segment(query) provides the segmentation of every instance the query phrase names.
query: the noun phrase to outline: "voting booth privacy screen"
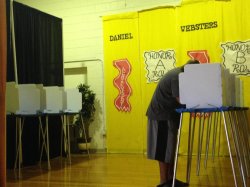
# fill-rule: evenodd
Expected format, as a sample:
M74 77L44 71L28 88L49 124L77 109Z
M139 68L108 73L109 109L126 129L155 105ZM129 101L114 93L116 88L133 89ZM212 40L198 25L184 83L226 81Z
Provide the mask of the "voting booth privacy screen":
M195 4L191 1L185 0L180 7L159 7L153 9L108 16L103 16L104 58L105 86L106 122L107 130L107 148L108 152L128 152L141 153L146 151L146 132L147 124L146 111L157 83L164 74L171 69L183 65L189 58L194 58L205 64L220 64L217 68L217 78L213 76L214 84L208 85L201 85L197 79L196 86L202 86L211 93L210 97L215 93L220 94L220 85L216 80L221 81L218 67L223 67L229 74L233 74L238 80L241 96L233 101L240 103L245 106L250 106L250 101L247 95L250 83L249 77L250 71L250 14L248 13L250 8L250 2L241 0L235 1L195 1ZM185 125L185 115L182 134L182 142L186 141L188 131ZM187 150L186 145L182 143L179 153L185 154ZM221 154L228 154L224 144L221 149ZM210 74L204 74L200 79L206 80ZM224 96L216 103L225 103L225 96ZM222 87L221 93L224 94Z

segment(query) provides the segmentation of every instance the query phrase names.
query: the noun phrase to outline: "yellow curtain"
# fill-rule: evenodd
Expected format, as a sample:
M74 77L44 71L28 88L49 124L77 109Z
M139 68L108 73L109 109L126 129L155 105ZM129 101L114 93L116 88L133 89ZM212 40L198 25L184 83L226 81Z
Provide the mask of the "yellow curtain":
M221 25L223 21L222 20L221 3L215 3L209 1L209 2L193 4L183 6L176 9L176 20L178 20L176 31L178 32L177 36L178 40L177 43L178 47L175 49L178 51L178 55L177 59L182 62L182 65L186 60L187 51L198 50L207 50L209 58L210 58L210 62L221 62L220 56L221 52L219 45L222 40L221 32L222 34L222 29ZM206 12L206 14L203 13ZM213 40L210 39L213 38Z
M162 8L149 11L143 11L139 13L139 31L140 53L141 79L141 89L142 109L143 113L142 113L144 129L143 127L144 136L143 143L145 151L146 149L146 131L147 123L146 112L147 108L152 96L158 82L148 83L147 84L146 77L147 72L146 68L144 52L153 52L166 51L171 50L176 48L177 44L177 40L175 27L176 29L175 9L170 7L168 8ZM162 59L158 58L157 62ZM175 66L179 66L176 63Z
M142 119L142 113L141 109L142 107L141 100L140 79L139 79L141 71L140 69L139 54L138 31L138 13L127 13L118 15L105 17L103 18L104 40L104 50L105 54L104 58L105 78L106 115L107 137L107 152L136 152L134 153L142 152L142 141L143 137L142 126L143 126ZM122 74L119 69L114 66L114 62L120 61L126 60L130 65L130 73L127 78L127 82L131 89L128 98L128 102L131 107L129 110L119 110L115 105L115 99L119 96L119 91L114 84L114 80Z
M5 95L6 75L6 71L7 51L7 44L6 40L7 36L6 31L7 31L6 22L6 2L5 0L1 0L0 3L0 185L1 187L5 187L6 185L6 124L5 103Z
M139 136L138 145L142 143L142 151L146 150L146 126L147 120L145 114L149 103L157 83L153 82L149 83L147 79L146 59L145 52L154 52L159 54L163 51L173 50L174 66L179 66L183 64L190 58L190 54L203 52L210 63L219 62L223 62L221 44L226 42L247 41L250 39L250 14L248 13L250 8L250 2L242 0L222 1L212 1L207 0L191 2L192 1L185 0L180 7L164 7L127 14L114 16L110 20L110 16L104 19L104 36L105 70L105 80L107 97L106 100L107 110L108 146L112 150L115 144L116 150L124 146L124 140L120 140L122 143L115 141L119 138L114 138L113 134L119 135L122 138L127 138L129 131L119 134L116 128L116 121L118 116L125 123L129 123L135 130ZM130 96L138 102L132 103L132 109L131 113L125 113L117 112L112 105L113 100L117 92L112 86L112 81L117 74L117 70L111 67L111 60L116 59L117 55L123 58L127 57L132 58L136 58L136 63L132 62L132 70L131 77L137 77L131 83L132 89L137 91L135 95ZM138 30L135 40L129 40L123 41L124 47L128 43L133 45L126 48L120 47L121 43L108 41L109 33L123 33L130 32L127 28ZM188 133L186 115L182 135L182 139L180 153L186 154L187 148L185 143ZM249 101L247 85L249 85L249 77L245 76L240 76L244 83L244 102L245 106L249 106ZM135 112L139 120L130 120L136 106L141 108ZM221 154L227 154L227 146L221 146ZM221 137L221 144L225 145L225 138ZM130 146L122 150L129 153ZM134 15L128 20L128 15ZM139 127L138 122L143 124Z

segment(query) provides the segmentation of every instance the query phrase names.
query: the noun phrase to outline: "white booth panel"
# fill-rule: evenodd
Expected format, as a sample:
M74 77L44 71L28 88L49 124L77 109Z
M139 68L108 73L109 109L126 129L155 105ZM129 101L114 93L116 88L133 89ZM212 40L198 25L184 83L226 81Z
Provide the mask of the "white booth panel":
M63 109L63 92L60 87L56 86L49 86L41 88L40 87L41 97L41 108L42 112L47 113L58 113L62 111Z
M213 63L211 64L196 64L186 65L184 68L184 72L179 74L179 81L180 101L182 104L186 104L187 108L208 108L226 106L243 107L243 90L242 81L235 75L230 73L229 69L225 69L220 63Z
M40 109L40 93L39 89L37 89L35 84L22 84L16 85L15 83L11 82L6 84L6 111L9 112L17 114L37 114L37 113Z
M235 94L236 106L238 107L242 107L244 106L243 101L243 85L242 80L238 77L236 77L235 80Z
M66 112L74 112L72 113L79 112L81 110L82 106L82 96L78 89L71 88L73 89L64 89L63 94L63 111Z
M7 82L6 85L6 113L16 113L17 110L19 110L19 100L18 89L15 82Z
M179 83L180 101L182 104L186 104L186 108L206 108L219 107L223 105L222 92L222 67L218 62L213 64L196 64L186 65L184 68L184 72L179 74Z

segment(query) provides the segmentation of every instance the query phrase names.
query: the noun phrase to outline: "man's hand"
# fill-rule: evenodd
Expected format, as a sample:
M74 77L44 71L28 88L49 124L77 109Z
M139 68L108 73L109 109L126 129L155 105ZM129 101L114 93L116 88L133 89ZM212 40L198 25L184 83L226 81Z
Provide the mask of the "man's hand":
M176 97L177 102L180 103L180 101L179 97Z

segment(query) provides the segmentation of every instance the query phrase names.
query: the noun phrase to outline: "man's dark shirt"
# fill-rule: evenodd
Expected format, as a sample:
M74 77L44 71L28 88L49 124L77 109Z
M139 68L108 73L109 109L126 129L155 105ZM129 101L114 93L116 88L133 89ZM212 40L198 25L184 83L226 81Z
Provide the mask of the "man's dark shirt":
M166 73L160 80L154 93L146 113L149 119L158 120L173 120L177 122L179 121L180 115L174 110L182 106L176 99L176 97L179 97L179 81L178 74L182 72L182 68L174 68Z

